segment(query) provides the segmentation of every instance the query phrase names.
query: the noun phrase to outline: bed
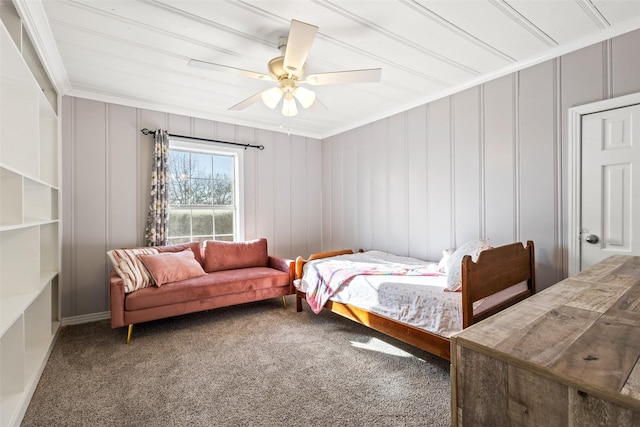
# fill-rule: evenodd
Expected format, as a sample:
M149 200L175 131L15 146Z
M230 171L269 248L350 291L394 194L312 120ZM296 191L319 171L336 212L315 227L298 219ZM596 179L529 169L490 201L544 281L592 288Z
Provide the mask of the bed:
M534 246L531 240L524 245L519 242L480 251L474 255L463 255L460 262L446 274L442 272L438 264L378 251L354 252L349 249L312 254L308 259L297 257L295 267L296 311L302 311L303 299L315 313L323 309L328 310L443 358L450 360L450 337L461 330L525 299L535 293ZM453 273L458 274L456 268L460 269L460 290L455 292L447 290L447 277Z

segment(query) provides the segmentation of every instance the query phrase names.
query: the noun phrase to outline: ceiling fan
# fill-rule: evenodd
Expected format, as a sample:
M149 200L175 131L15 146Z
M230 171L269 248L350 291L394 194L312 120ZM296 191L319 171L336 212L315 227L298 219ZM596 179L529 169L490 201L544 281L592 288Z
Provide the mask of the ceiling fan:
M242 110L262 99L265 105L273 109L282 101L282 114L286 116L293 116L298 113L296 99L303 108L308 108L317 101L315 92L299 84L320 85L340 84L381 81L381 68L329 72L309 75L304 77L307 57L319 27L295 20L291 20L289 35L280 39L278 45L281 55L270 60L268 64L269 75L261 73L194 59L190 60L188 65L211 70L233 72L248 77L266 81L273 81L279 85L261 91L229 108L229 110Z

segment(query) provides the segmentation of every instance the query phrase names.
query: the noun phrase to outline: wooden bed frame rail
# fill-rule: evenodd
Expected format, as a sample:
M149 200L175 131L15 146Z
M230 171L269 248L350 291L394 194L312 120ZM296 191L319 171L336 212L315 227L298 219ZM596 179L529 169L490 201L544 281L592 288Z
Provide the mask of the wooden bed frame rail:
M525 299L535 293L535 269L534 246L532 241L527 241L526 247L519 242L483 251L474 263L470 256L464 256L462 263L462 287L463 329ZM323 307L332 312L362 324L375 330L450 361L450 339L353 306L329 300ZM526 289L491 309L474 316L473 303L521 282L527 282ZM351 249L312 254L307 260L297 256L295 268L295 279L302 279L304 264L313 260L353 253ZM302 301L307 295L296 289L296 311L302 311Z

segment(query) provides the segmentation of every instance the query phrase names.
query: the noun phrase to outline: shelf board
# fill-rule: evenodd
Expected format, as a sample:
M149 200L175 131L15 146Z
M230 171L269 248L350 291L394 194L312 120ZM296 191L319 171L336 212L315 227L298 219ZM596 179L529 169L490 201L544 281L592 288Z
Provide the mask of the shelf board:
M52 219L50 220L35 220L31 222L26 222L21 224L17 224L5 225L0 226L0 232L5 231L16 230L45 225L58 223L60 221L57 219Z
M15 323L30 304L37 298L41 291L34 291L8 297L4 297L0 299L0 336L4 335L11 326Z
M0 167L30 180L34 182L50 188L55 190L59 190L58 186L51 185L51 184L43 180L38 177L33 176L32 174L26 173L15 168L0 161Z
M52 270L48 270L50 271L42 271L41 274L41 287L42 285L40 292L44 289L49 282L58 275L58 271Z
M38 289L30 292L27 292L11 296L0 298L0 336L4 335L9 328L35 300L52 280L58 275L58 271L52 270L40 272L40 285Z

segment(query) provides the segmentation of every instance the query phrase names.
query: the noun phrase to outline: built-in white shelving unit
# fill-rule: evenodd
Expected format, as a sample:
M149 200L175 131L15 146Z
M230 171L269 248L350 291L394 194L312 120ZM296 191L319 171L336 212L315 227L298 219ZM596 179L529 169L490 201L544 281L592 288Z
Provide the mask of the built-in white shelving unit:
M52 95L50 81L45 90L42 83L42 68L34 49L12 4L3 0L0 12L0 108L0 426L19 425L23 417L49 355L59 326L59 296L58 277L60 269L60 223L59 206L60 146L59 141L58 94Z

